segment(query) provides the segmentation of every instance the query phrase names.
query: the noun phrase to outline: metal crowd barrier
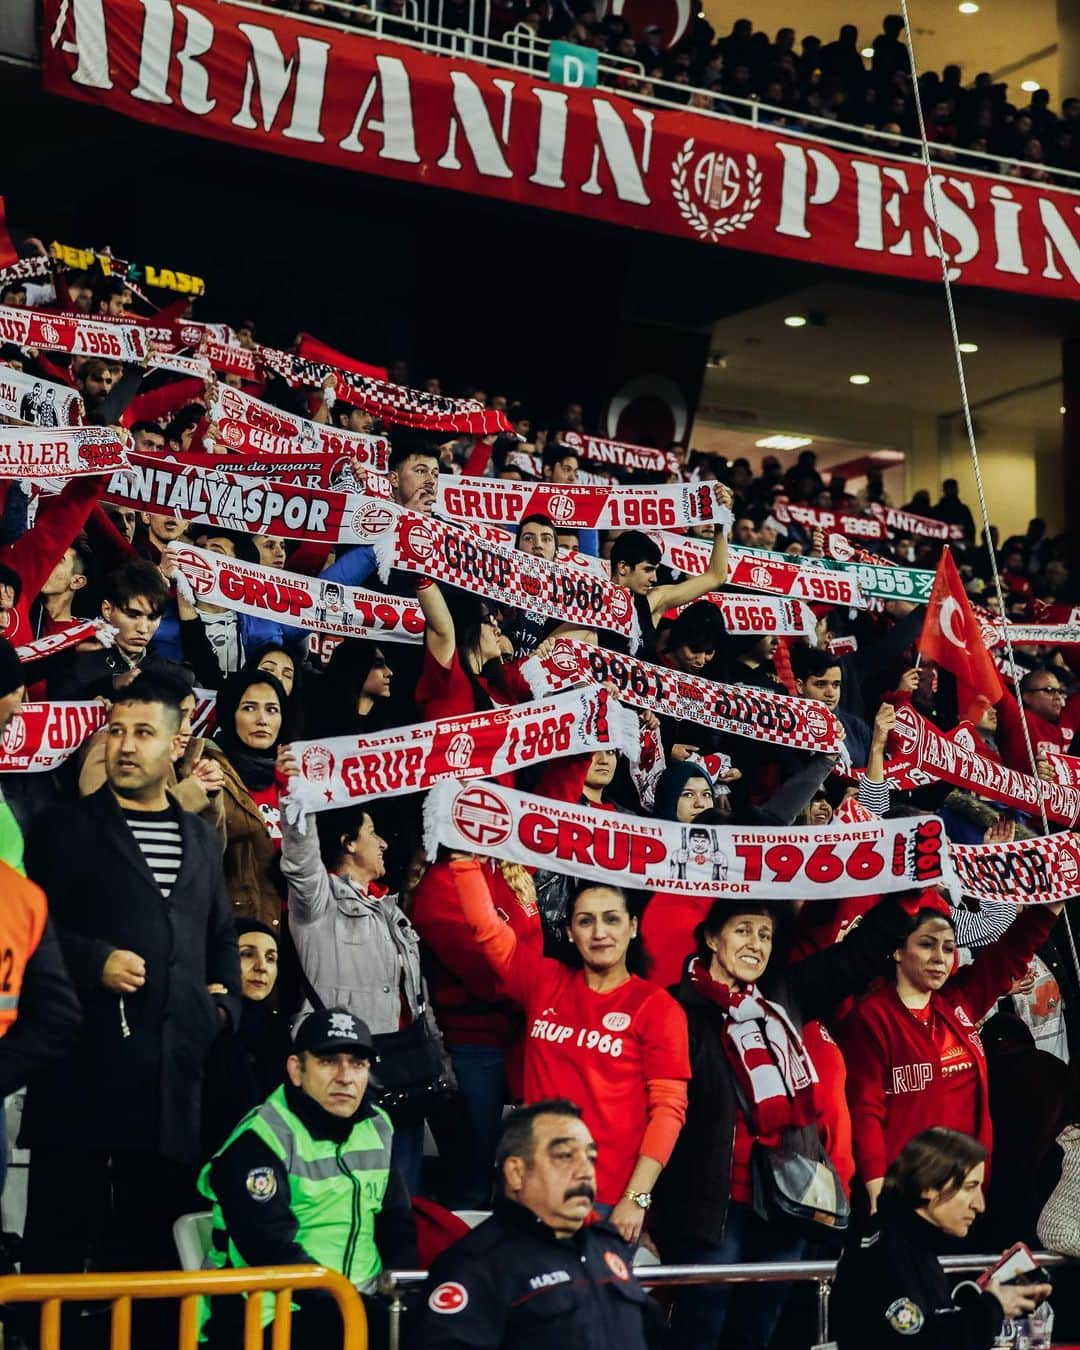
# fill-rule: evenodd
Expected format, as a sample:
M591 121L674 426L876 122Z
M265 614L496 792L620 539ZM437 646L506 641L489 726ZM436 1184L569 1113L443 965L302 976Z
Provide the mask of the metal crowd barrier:
M640 1284L652 1288L663 1288L720 1283L815 1283L817 1287L817 1344L829 1342L829 1302L837 1265L836 1261L805 1261L785 1263L753 1263L722 1265L663 1265L635 1267L634 1273ZM389 1350L399 1350L401 1316L404 1310L403 1295L426 1279L426 1272L417 1271L384 1272L379 1281L379 1292L391 1298ZM999 1254L990 1254L940 1258L943 1268L948 1274L980 1273L998 1260ZM1080 1264L1056 1253L1040 1252L1034 1254L1039 1264L1048 1269Z
M196 1350L199 1327L199 1305L202 1297L266 1292L275 1294L272 1350L288 1350L291 1332L291 1295L294 1290L323 1289L333 1297L341 1314L344 1329L342 1350L368 1350L368 1328L364 1306L353 1285L340 1273L316 1266L294 1266L212 1271L9 1276L0 1278L0 1305L40 1303L40 1350L61 1350L61 1315L63 1303L110 1301L110 1350L131 1350L132 1306L135 1299L178 1299L180 1303L178 1350ZM244 1313L244 1350L262 1350L261 1299L248 1299Z

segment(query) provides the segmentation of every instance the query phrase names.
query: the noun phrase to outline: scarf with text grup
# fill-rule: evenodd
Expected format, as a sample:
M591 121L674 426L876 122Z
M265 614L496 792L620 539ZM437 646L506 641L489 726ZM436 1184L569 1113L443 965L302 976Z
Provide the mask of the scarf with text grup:
M1040 797L1044 800L1048 818L1071 827L1080 821L1080 790L1053 783L1046 783L994 761L965 746L963 736L951 740L907 704L896 707L895 727L890 736L894 763L905 764L931 774L937 779L969 790L981 797L1010 805L1028 814L1039 815Z
M674 528L713 522L727 535L732 523L732 512L721 504L718 486L713 483L696 485L603 487L574 484L530 484L486 478L440 476L435 507L443 515L458 522L476 520L517 524L529 515L541 514L550 518L557 528L632 529Z
M637 760L640 727L635 716L612 700L606 691L592 687L513 706L404 727L376 735L350 736L294 743L292 749L301 773L289 780L289 791L282 801L290 820L296 821L302 813L334 809L377 797L388 797L425 790L449 778L457 782L499 775L566 756L613 749Z
M747 1107L749 1129L754 1138L767 1146L778 1147L784 1130L800 1128L817 1120L813 1088L819 1078L799 1034L782 1007L762 997L753 983L737 990L713 979L708 967L695 956L689 967L690 982L700 995L724 1011L721 1041Z
M71 624L59 631L17 646L14 652L22 664L31 664L88 641L96 641L107 647L113 645L117 630L102 620L86 620Z
M727 827L689 824L636 817L534 797L486 781L464 784L443 781L430 792L424 807L424 847L433 861L439 847L487 855L608 885L695 897L824 900L945 885L951 888L954 881L942 822L934 816L823 827Z
M699 676L685 674L569 638L557 638L546 657L532 656L522 664L522 674L536 695L548 694L588 679L600 684L613 683L622 701L662 716L691 721L715 730L783 746L832 754L839 753L842 740L839 721L819 701L795 698L747 686L721 684Z
M1080 845L1074 833L1062 833L1009 842L974 845L950 845L950 853L960 892L965 896L988 902L1022 905L1070 900L1080 893Z
M952 525L880 503L871 503L869 508L878 519L893 533L903 533L943 541L960 541L964 539L964 531L960 525Z
M337 636L416 644L422 640L425 620L415 601L234 559L190 545L172 541L167 550L191 590L193 598L239 612L309 630Z
M56 768L67 760L107 719L107 707L99 700L85 702L25 702L10 720L0 741L0 772L45 772Z
M339 394L349 405L359 407L392 424L481 436L513 431L503 412L485 407L474 400L454 399L417 390L264 347L259 349L260 362L292 386L320 388L328 375L335 375L346 392Z
M7 417L26 424L43 427L70 427L83 422L85 412L82 400L76 391L70 387L0 364L0 417Z
M888 534L883 523L875 519L826 509L815 508L778 499L771 506L771 516L784 525L796 524L811 530L817 528L827 531L834 531L846 536L865 539L884 539Z
M217 384L207 404L208 416L217 429L222 443L234 454L267 459L272 456L294 458L298 455L331 455L345 467L353 460L362 471L387 472L389 444L387 437L349 432L281 410L230 386Z
M373 541L382 580L386 581L393 568L419 573L486 597L500 605L509 605L587 628L601 628L627 638L633 651L640 643L640 630L629 590L578 569L491 543L447 523L400 509L392 527Z
M90 319L80 316L52 313L17 307L0 306L0 341L13 343L24 348L30 346L92 357L96 356L124 361L143 361L149 353L145 330L135 325L114 324L102 319Z
M212 525L242 532L328 544L369 544L394 521L392 504L375 497L285 483L270 483L238 473L211 471L154 456L133 453L128 456L131 473L113 473L100 497L103 502L176 517L197 524Z
M110 427L88 426L0 428L0 479L16 479L69 478L82 475L95 475L120 469L127 464L126 452L131 443L130 435Z
M585 554L573 549L558 547L556 551L556 560L566 565L579 568L592 574L605 582L610 582L610 568L605 560ZM495 525L474 521L459 521L453 523L489 542L495 543L511 549L517 549L516 535ZM371 490L369 477L369 492Z
M856 581L848 575L835 574L795 558L752 550L731 544L728 550L728 573L727 584L750 590L793 597L814 603L824 603L863 608L866 602ZM689 575L701 575L707 571L711 554L711 545L695 539L662 533L654 533L649 535L660 547L663 561L671 568Z
M562 444L574 450L580 459L584 459L594 464L606 464L629 470L654 472L671 474L681 472L677 456L672 452L615 441L573 431L567 431L562 434Z

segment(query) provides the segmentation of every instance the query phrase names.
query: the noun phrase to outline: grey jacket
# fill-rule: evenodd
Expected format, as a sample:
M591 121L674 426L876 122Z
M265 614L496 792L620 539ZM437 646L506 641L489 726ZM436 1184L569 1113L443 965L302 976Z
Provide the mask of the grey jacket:
M343 1007L364 1020L375 1036L399 1030L401 989L415 1018L427 1003L420 962L419 937L393 896L377 897L366 895L348 880L328 872L321 859L314 819L309 815L303 822L306 831L301 834L300 823L290 824L283 809L281 817L282 841L281 870L288 883L289 927L303 971L326 1007ZM313 1010L306 998L292 1030Z

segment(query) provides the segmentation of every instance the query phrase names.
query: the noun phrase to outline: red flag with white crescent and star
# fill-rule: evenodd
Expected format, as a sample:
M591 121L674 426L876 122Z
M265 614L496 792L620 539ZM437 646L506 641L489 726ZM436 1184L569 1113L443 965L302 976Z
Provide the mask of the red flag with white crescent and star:
M918 642L919 653L954 675L957 683L959 717L977 723L985 706L998 703L1005 693L1000 675L984 643L979 624L972 610L950 550L946 547L939 561L923 627Z

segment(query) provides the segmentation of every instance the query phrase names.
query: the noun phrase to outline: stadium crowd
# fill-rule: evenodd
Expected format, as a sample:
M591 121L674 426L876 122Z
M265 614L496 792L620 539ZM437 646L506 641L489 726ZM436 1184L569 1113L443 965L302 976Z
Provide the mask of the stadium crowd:
M0 481L0 708L6 757L22 747L22 699L101 708L57 765L1 775L0 858L42 888L66 968L28 969L19 1021L0 1044L0 1090L29 1084L21 1140L31 1150L23 1271L175 1267L172 1222L212 1205L214 1262L259 1265L328 1257L294 1215L348 1139L366 1158L361 1231L342 1268L368 1290L382 1267L425 1265L464 1226L445 1211L489 1210L497 1157L509 1206L518 1158L499 1142L504 1109L513 1102L572 1102L599 1151L579 1184L630 1254L640 1245L675 1263L785 1260L838 1251L835 1235L762 1216L762 1162L790 1137L830 1178L835 1209L857 1225L896 1200L896 1162L915 1136L940 1125L969 1137L979 1175L969 1251L1052 1240L1080 1256L1080 1215L1061 1200L1080 1121L1080 979L1059 904L958 906L937 886L835 899L740 900L635 891L470 851L423 848L422 794L368 794L344 811L289 808L311 744L351 736L359 748L391 731L525 706L535 697L520 668L568 629L554 616L404 569L380 581L375 551L202 524L102 500L109 474ZM503 415L503 431L453 434L380 420L344 375L294 388L266 365L196 377L8 342L0 366L39 388L6 424L51 426L45 403L77 394L83 425L122 428L139 454L242 468L206 407L227 388L345 435L389 437L386 481L393 505L431 518L441 482L463 476L507 483L698 485L713 519L686 531L703 553L698 571L675 572L653 536L636 529L568 529L541 513L512 522L520 559L604 561L639 621L639 659L673 673L827 709L844 728L840 749L824 754L645 710L634 714L642 761L610 748L571 754L498 779L544 799L682 827L684 867L716 867L717 831L940 816L954 842L1006 843L1042 833L1039 816L945 781L901 782L885 773L900 709L914 708L944 732L969 716L973 755L1030 774L1026 732L1045 777L1080 723L1073 584L1064 541L1033 520L1025 536L983 542L953 480L902 505L903 521L871 545L883 571L935 570L945 547L926 524L952 527L952 551L967 598L994 621L999 577L1010 623L1061 624L1074 643L1017 646L1021 701L1006 687L972 705L948 666L923 657L928 607L903 599L815 604L812 636L729 629L713 596L747 598L729 585L729 544L823 569L832 534L821 513L873 523L891 504L873 475L858 488L820 474L813 453L730 462L677 446L662 470L627 470L591 461L586 389L554 409L522 407L510 392L462 391L472 409ZM176 563L185 544L289 576L370 589L420 608L424 640L409 644L390 632L346 639L200 598ZM784 1300L771 1285L680 1290L666 1331L669 1346L781 1345ZM775 75L791 92L848 88L840 43L798 60L790 32L764 48L745 24L717 47L672 55L673 68L729 82ZM3 281L0 305L123 323L149 308L123 278L57 269L52 281ZM851 43L863 100L903 88L907 67L881 38L871 79ZM415 1331L417 1345L502 1344L445 1340L440 1283ZM390 377L439 399L440 383L397 362ZM241 320L223 350L260 353L253 324ZM62 636L88 617L109 625L73 646ZM21 664L17 649L52 638L62 649ZM279 1130L310 1145L300 1174ZM600 628L583 634L618 658L620 640Z

